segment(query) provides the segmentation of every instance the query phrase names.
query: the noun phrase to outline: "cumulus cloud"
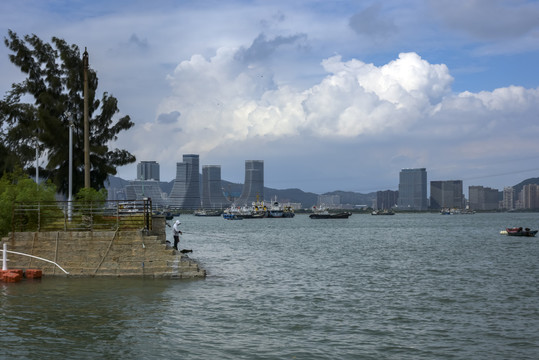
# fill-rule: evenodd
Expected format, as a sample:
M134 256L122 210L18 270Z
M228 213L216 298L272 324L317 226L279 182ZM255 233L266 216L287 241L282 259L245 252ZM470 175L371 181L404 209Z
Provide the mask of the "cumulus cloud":
M224 141L238 141L260 136L270 139L281 136L294 136L304 132L316 137L352 137L402 129L409 123L416 121L430 111L432 106L440 102L442 98L450 93L450 87L453 79L445 65L430 64L414 53L401 53L398 59L379 67L355 59L345 62L338 55L322 61L322 66L328 74L318 85L303 91L295 91L285 86L278 86L271 80L271 74L255 68L243 67L234 50L221 49L213 59L206 60L199 55L181 63L169 79L175 94L161 104L161 113L181 112L183 116L180 121L182 128L205 137L204 143L218 145Z
M321 63L327 74L316 86L300 91L276 84L267 69L245 66L234 49L221 49L209 60L199 55L180 63L169 79L173 92L159 107L160 118L159 125L181 127L183 131L182 151L201 153L208 152L233 144L254 143L260 148L284 138L308 137L316 141L331 139L363 139L370 142L377 138L383 139L391 134L405 138L414 136L435 139L475 136L480 133L492 136L539 111L539 90L519 87L503 88L490 92L454 94L451 90L453 78L445 64L431 64L416 53L403 53L396 59L379 67L356 59L345 61L339 56L332 56Z
M289 157L311 156L319 162L327 162L328 150L333 148L341 160L350 163L361 162L364 167L374 169L388 178L395 177L401 167L429 167L442 177L445 173L454 178L455 169L459 168L471 175L480 169L477 165L466 165L462 159L496 163L495 158L513 153L514 142L518 143L521 151L536 152L538 148L535 141L519 139L522 132L533 134L529 139L539 137L539 129L534 120L539 112L539 90L514 86L491 91L454 93L451 88L453 77L445 64L432 64L415 53L402 53L395 59L379 66L354 59L344 61L339 55L328 58L320 63L327 75L315 86L300 90L276 83L267 68L245 65L237 55L237 50L222 48L210 59L197 55L181 63L169 77L172 93L159 107L160 114L183 114L170 123L161 121L152 125L152 132L170 136L170 127L183 129L167 154L180 158L183 153L198 153L203 157L220 158L221 154L269 159L273 156L280 156L278 161L284 168ZM360 160L354 154L364 152L370 155ZM315 175L302 168L306 177ZM508 134L507 129L521 129Z

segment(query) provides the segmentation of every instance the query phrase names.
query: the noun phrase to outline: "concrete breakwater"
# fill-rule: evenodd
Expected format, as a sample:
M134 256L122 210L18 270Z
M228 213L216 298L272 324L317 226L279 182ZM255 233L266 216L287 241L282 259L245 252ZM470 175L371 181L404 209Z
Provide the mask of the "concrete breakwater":
M152 230L144 229L137 231L69 231L31 232L15 232L2 239L2 243L7 243L7 250L34 256L30 257L12 253L7 254L9 268L31 269L41 269L44 276L57 275L66 276L61 267L72 276L136 276L156 278L187 279L205 278L206 272L196 261L181 253L166 246L165 219L158 216L152 218ZM58 264L61 268L54 264L34 257L45 259Z

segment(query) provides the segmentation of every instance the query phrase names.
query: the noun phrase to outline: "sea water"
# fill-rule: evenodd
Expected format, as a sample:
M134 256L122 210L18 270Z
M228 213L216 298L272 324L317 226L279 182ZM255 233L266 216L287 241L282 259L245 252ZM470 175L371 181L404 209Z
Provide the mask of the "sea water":
M0 285L0 358L7 359L413 359L539 359L539 239L502 236L499 230L515 226L539 228L539 217L533 213L493 213L468 215L398 214L391 216L352 215L349 219L312 220L302 213L291 219L250 219L231 221L222 218L181 215L183 235L179 247L194 250L189 256L198 260L208 273L206 280L186 281L156 279L44 277L40 280Z

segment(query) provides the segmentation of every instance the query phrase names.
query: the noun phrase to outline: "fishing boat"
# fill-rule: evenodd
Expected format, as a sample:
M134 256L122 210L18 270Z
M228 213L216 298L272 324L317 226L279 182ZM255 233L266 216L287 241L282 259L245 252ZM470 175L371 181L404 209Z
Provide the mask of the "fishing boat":
M194 213L195 216L219 216L223 213L222 212L221 210L207 210L203 209L201 210L196 210Z
M331 213L327 208L321 207L315 208L317 207L313 207L313 213L308 216L312 219L346 219L352 215L352 213L350 212L345 212Z
M275 199L271 206L266 204L264 201L257 201L252 203L251 206L245 205L240 207L234 204L228 208L224 210L224 214L233 214L237 217L245 219L279 218L291 218L295 216L295 214L291 206L284 206Z
M512 236L533 237L537 234L538 230L531 230L528 228L523 229L522 227L514 227L512 228L506 228L505 232L502 231L501 234Z
M226 209L223 214L223 218L227 218L231 215L234 215L234 218L249 219L255 219L262 218L266 217L266 209L259 209L258 206L254 206L250 207L245 205L241 207L233 205Z
M271 218L291 218L295 216L295 214L291 206L284 206L277 201L275 196L274 202L273 200L272 204L269 209L268 217Z

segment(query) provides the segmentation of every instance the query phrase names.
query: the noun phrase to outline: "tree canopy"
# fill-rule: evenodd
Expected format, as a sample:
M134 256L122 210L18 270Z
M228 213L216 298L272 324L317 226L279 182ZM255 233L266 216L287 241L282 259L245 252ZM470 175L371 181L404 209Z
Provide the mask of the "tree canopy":
M13 52L9 56L10 61L26 75L26 79L19 83L15 83L0 102L0 172L9 172L19 166L29 173L34 172L36 145L46 162L39 170L40 177L44 177L52 180L59 192L66 194L68 189L69 165L69 127L72 122L73 140L73 193L77 193L84 185L84 97L83 90L84 78L83 61L78 45L69 45L63 40L53 36L51 44L45 42L35 35L27 35L20 39L15 32L9 30L3 42ZM96 95L98 79L95 71L90 68L87 73L88 79L88 99L90 134L90 182L92 188L101 189L109 175L117 175L116 167L135 162L135 157L126 150L117 149L109 149L110 144L117 139L119 133L134 126L129 116L119 117L118 100L104 91L100 100Z

